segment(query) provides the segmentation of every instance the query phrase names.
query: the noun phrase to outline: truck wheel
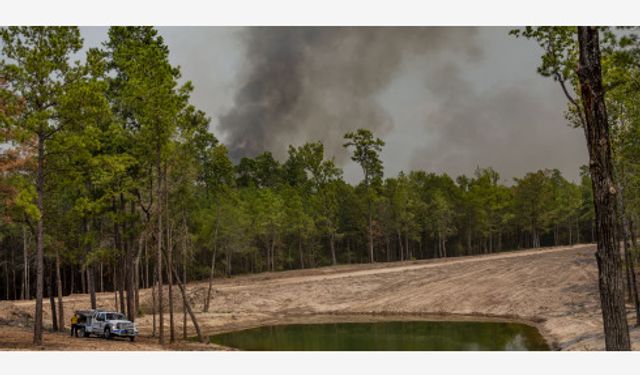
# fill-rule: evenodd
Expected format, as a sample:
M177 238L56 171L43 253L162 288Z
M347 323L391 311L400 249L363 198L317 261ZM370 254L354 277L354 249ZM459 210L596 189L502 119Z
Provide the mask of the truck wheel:
M135 341L135 336L130 336L130 341L133 342Z
M90 333L85 330L87 329L83 328L82 329L82 336L85 337L85 338L90 336Z
M81 337L87 337L87 335L84 327L82 327L78 329L77 334Z
M104 331L104 338L106 339L110 339L112 338L110 328L108 327L106 327Z

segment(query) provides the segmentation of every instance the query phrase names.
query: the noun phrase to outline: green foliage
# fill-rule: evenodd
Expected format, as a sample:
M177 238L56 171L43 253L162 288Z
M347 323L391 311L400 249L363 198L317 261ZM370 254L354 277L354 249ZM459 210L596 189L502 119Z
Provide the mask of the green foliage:
M639 83L640 73L640 45L636 27L599 27L600 37L601 63L603 85L605 89L605 99L611 131L611 139L616 180L620 190L628 219L634 223L638 220L640 209L638 202L638 168L640 160L639 138L640 110L638 104L640 97ZM584 126L583 112L579 97L579 87L577 76L579 65L576 27L527 27L523 29L513 30L510 34L533 40L542 48L541 64L537 70L541 75L551 77L560 83L569 103L567 117L573 126ZM566 219L570 211L579 206L579 220L589 221L593 219L593 201L587 167L581 170L581 204L577 198L578 193L565 191L565 195L558 199L568 201L567 205L571 207L568 211L556 210L555 215Z
M346 148L353 148L352 160L361 165L364 175L364 181L367 188L372 184L377 185L380 183L383 176L383 166L380 158L380 154L385 143L380 138L374 138L373 133L367 129L358 129L357 131L348 133L343 137L348 141L342 145Z
M20 157L0 159L0 183L0 242L17 251L25 229L30 239L33 221L45 220L47 253L60 255L67 275L88 269L103 269L108 286L128 262L140 262L153 273L157 240L157 215L162 215L162 247L172 246L176 263L187 268L190 279L208 277L211 258L223 266L216 268L217 275L322 266L337 263L369 261L371 247L377 260L402 260L474 254L525 247L573 243L592 239L593 201L588 170L583 167L579 184L567 181L557 170L536 171L505 185L493 168L478 168L473 175L456 177L422 171L410 171L385 178L382 157L384 142L366 128L345 134L344 146L363 171L363 180L355 186L344 181L342 171L320 141L289 147L286 160L279 160L269 151L234 162L225 147L211 131L211 119L188 102L192 84L178 85L180 70L169 63L169 49L153 27L112 27L104 47L87 51L84 62L69 63L69 56L80 51L82 41L76 28L3 28L3 55L0 74L7 82L0 87L2 141L8 141ZM614 156L630 217L637 219L640 212L639 148L640 100L637 94L638 67L637 41L630 32L628 37L608 36L605 65L611 112ZM539 73L560 79L573 91L575 53L570 29L528 28L515 33L550 46ZM43 213L36 206L34 152L25 152L39 136L46 137L46 175Z
M2 41L2 55L9 60L3 59L0 63L0 75L6 82L6 86L0 87L2 101L16 116L2 118L4 126L11 127L15 138L18 142L24 141L34 134L47 138L57 131L60 124L57 120L58 103L75 77L74 70L69 61L70 56L80 50L82 42L78 28L74 27L7 27L0 30Z
M576 27L558 27L552 26L534 27L528 26L522 29L514 29L509 33L517 37L522 37L536 41L544 50L545 52L541 60L541 64L538 68L538 73L546 77L551 77L557 80L571 80L575 78L575 67L578 57Z
M12 181L17 193L14 199L13 203L18 211L26 215L27 220L38 221L41 217L40 211L34 203L37 195L33 184L29 182L22 176L14 176L13 181Z
M236 183L242 187L248 187L252 186L257 187L268 187L270 188L278 186L281 182L282 168L279 162L275 160L270 152L264 152L253 159L245 157L241 159L236 168L237 178Z

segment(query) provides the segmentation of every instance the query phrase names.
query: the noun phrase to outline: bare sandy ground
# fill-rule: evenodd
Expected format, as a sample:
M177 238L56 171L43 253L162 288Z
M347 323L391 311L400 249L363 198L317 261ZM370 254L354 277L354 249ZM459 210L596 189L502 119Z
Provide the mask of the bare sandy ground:
M270 273L216 280L214 297L208 313L201 313L207 286L206 282L188 284L189 295L204 333L210 334L268 324L343 321L453 319L473 319L517 321L537 326L553 347L562 350L604 350L597 284L597 270L593 245L530 250L479 256L409 262L381 263L370 265L348 265L307 270ZM60 333L46 333L44 346L36 349L31 344L31 325L34 301L0 301L0 349L5 350L220 350L219 346L182 341L161 347L152 336L151 290L140 290L141 304L146 314L136 320L142 334L134 344L124 340L76 339ZM87 295L74 295L63 298L67 317L74 309L86 309L90 303ZM97 304L104 308L114 308L113 293L100 293ZM176 301L176 337L182 336L182 319L181 302ZM640 327L631 331L634 350L640 350ZM49 307L45 301L45 325L50 324ZM628 305L629 323L633 323L631 305ZM188 335L196 335L188 323Z

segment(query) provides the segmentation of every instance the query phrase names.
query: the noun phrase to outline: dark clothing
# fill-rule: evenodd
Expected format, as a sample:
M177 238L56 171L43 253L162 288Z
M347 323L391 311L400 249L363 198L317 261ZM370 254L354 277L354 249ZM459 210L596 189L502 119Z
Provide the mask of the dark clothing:
M72 324L71 327L71 336L74 336L75 333L75 337L78 337L78 328L77 324Z

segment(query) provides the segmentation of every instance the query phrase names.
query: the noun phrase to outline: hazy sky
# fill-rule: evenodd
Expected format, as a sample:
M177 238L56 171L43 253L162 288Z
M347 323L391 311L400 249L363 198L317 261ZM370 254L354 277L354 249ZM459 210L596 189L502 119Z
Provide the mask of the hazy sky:
M170 49L172 63L180 65L183 77L195 83L191 102L211 116L215 135L230 146L233 156L249 155L266 150L283 159L289 144L301 144L307 141L322 140L330 154L344 167L346 179L353 182L361 178L360 168L351 162L342 147L344 132L363 126L373 129L386 143L382 156L387 176L414 169L448 173L453 176L472 173L477 166L495 168L507 182L528 172L543 168L557 168L569 179L576 179L579 166L586 163L587 155L582 130L569 128L564 118L565 101L558 84L535 74L541 52L535 43L509 36L507 28L297 28L159 27ZM82 27L86 46L96 46L106 38L107 28Z

